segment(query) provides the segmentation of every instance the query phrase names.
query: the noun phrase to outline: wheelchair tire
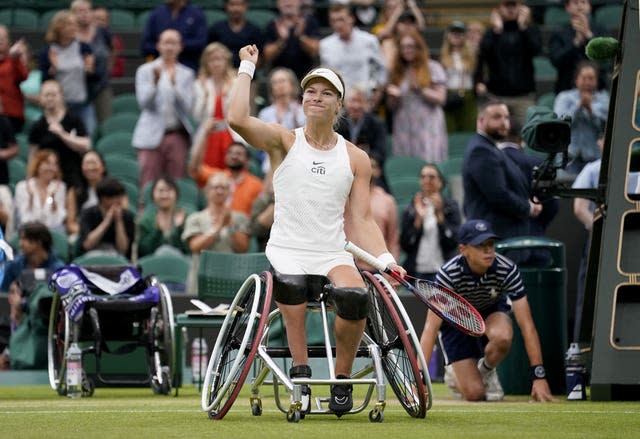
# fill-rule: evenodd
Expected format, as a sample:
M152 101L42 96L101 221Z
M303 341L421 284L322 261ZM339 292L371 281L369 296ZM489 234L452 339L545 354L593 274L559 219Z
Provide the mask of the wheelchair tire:
M382 366L386 377L389 383L404 409L413 418L424 418L426 414L426 401L425 388L412 339L407 334L407 326L398 313L388 291L372 273L364 272L365 281L370 285L371 306L366 325L366 329L369 335L379 346L382 354Z
M171 295L166 285L160 282L153 276L150 284L157 286L160 290L160 300L159 304L160 322L158 326L158 330L154 332L154 344L160 355L160 365L162 372L163 381L159 393L165 395L169 394L171 386L176 385L177 369L176 361L175 332L175 323L173 317L173 309Z
M207 367L203 386L201 402L203 411L207 412L210 419L218 420L223 418L231 407L241 389L250 369L266 324L271 303L272 287L272 274L265 270L261 275L253 274L248 277L240 288L231 305L230 311L226 316L219 333Z
M66 396L66 353L68 348L70 335L70 327L71 323L66 313L65 313L59 293L54 292L52 299L49 322L47 342L47 352L48 374L49 381L51 388L57 392L60 396Z

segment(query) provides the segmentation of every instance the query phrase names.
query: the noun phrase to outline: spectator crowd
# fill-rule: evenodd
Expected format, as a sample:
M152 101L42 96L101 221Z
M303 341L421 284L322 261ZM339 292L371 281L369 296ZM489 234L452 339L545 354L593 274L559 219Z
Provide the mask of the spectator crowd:
M248 20L249 0L224 0L225 18L208 26L203 10L185 0L168 0L150 12L140 38L144 62L135 71L135 103L126 109L132 126L117 148L100 147L104 137L115 135L99 128L117 114L110 78L123 76L122 40L109 30L108 9L94 8L90 0L75 0L53 16L37 52L22 39L12 40L10 28L0 24L0 223L5 239L22 252L23 267L53 266L51 241L36 224L66 238L70 252L56 256L66 263L83 254L118 254L132 261L161 252L191 257L192 267L186 291L196 295L198 256L203 250L238 252L263 251L273 219L272 161L281 161L254 148L230 128L226 118L231 89L237 75L239 48L254 43L260 50L256 78L251 90L252 113L265 122L280 124L293 131L306 123L300 100L300 80L312 67L323 65L341 72L347 89L337 132L369 154L372 166L371 211L395 257L415 276L434 279L441 265L457 253L456 235L464 218L489 221L500 238L545 233L531 222L540 215L555 215L556 208L530 200L531 167L520 157L529 151L518 134L538 96L533 60L547 52L557 71L554 112L573 117L568 171L574 176L601 156L597 143L604 129L609 101L605 71L584 59L584 45L605 32L593 23L590 0L564 0L568 21L552 32L547 48L529 7L521 0L498 0L486 21L452 21L442 32L442 47L429 47L425 34L427 20L416 0L385 0L378 11L367 2L334 1L326 10L315 10L309 0L276 0L273 19L263 26ZM420 166L405 170L400 177L385 174L386 164L399 156L411 156ZM454 133L465 135L465 147L456 151L451 140ZM30 123L24 118L26 107L38 109L40 117ZM452 163L461 182L447 181ZM12 306L12 325L19 324L19 311ZM128 176L122 158L136 166ZM26 169L18 180L16 162ZM509 144L519 156L505 152Z

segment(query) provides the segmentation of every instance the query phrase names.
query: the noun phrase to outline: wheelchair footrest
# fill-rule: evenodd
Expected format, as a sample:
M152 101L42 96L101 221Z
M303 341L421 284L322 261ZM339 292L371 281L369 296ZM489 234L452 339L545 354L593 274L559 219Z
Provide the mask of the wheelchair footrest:
M266 351L271 357L276 358L291 358L291 353L289 348L284 346L270 346L266 347ZM326 358L326 350L324 346L308 346L307 350L309 358ZM356 354L356 357L369 357L369 351L366 346L360 346ZM335 347L332 347L331 351L333 356L335 357L336 353Z

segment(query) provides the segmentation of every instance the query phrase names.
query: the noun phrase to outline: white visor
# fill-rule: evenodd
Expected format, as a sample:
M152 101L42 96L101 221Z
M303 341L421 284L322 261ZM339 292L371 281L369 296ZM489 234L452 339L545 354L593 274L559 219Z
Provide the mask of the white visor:
M315 78L322 78L326 80L336 89L339 94L340 99L344 97L344 88L340 79L337 74L333 71L329 69L325 68L317 68L309 73L302 79L301 83L301 87L304 89L307 83L311 80Z

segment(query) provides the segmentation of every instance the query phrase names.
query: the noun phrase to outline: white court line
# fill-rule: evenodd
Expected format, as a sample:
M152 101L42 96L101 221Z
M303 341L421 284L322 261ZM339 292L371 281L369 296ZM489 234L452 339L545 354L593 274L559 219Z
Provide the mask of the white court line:
M503 408L489 409L437 409L433 408L429 413L459 413L463 414L484 413L544 413L573 414L583 414L587 415L598 414L612 415L617 414L623 414L636 415L640 414L640 408L636 410L558 410L551 408L548 410L526 410L522 409L512 410ZM103 413L143 414L154 413L205 413L199 409L160 409L130 410L126 409L118 410L101 409L97 410L78 410L73 408L52 410L29 410L19 411L14 409L6 411L0 407L0 416L6 414L25 414L23 415L35 414L84 413L88 414ZM384 412L404 413L404 409L391 409L387 408ZM263 413L283 413L277 409L263 409ZM236 411L240 411L240 407L236 407Z

